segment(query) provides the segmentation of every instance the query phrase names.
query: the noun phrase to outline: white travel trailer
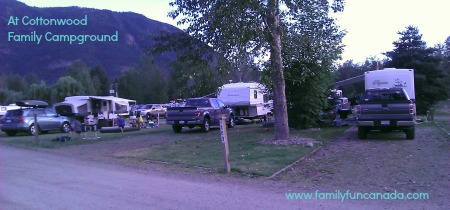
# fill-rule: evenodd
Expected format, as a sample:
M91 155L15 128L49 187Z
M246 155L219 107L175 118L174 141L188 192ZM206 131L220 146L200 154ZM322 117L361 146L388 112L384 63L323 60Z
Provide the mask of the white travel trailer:
M396 87L403 88L407 93L409 97L412 101L415 101L414 77L414 69L402 69L390 68L386 68L382 70L377 70L365 72L364 81L365 79L365 89L378 88L391 88Z
M83 116L92 115L95 117L106 119L111 119L110 115L113 114L114 116L118 114L123 115L128 115L131 109L131 105L136 104L136 101L112 96L71 96L65 98L65 101L58 103L54 104L54 108L57 113L61 115L68 116Z
M255 82L251 82L247 83L240 82L238 83L234 83L226 84L219 88L217 98L232 108L233 108L236 114L236 118L252 119L259 118L267 119L266 117L272 114L270 106L268 99L267 91L264 85Z
M0 106L0 117L6 114L7 111L10 110L20 109L20 106L18 106L15 104L11 104L7 106Z

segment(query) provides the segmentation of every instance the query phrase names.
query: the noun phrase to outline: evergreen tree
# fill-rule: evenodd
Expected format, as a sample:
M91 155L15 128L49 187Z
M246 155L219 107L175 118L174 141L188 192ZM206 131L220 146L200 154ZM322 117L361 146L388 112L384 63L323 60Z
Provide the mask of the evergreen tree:
M393 42L394 46L393 51L386 52L385 54L389 59L386 63L385 67L398 68L414 69L415 75L414 74L416 97L416 103L418 112L422 114L432 106L441 100L447 99L448 95L448 87L446 84L444 70L441 64L442 60L441 57L436 54L436 49L427 47L425 42L422 40L422 36L419 32L418 28L413 26L408 26L404 31L398 32L400 36L399 40Z

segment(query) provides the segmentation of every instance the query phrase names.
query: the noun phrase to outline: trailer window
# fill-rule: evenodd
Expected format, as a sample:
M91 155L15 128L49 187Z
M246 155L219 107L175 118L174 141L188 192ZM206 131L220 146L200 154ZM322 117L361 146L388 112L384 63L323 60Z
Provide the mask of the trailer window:
M254 90L254 99L257 99L257 97L258 93L257 95L257 90Z

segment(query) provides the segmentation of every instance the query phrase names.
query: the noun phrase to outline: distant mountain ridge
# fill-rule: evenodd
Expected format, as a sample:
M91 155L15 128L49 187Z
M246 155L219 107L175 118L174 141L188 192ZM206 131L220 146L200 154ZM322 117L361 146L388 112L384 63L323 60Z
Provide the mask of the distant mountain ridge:
M163 33L173 33L182 32L178 28L161 22L149 19L142 15L130 12L116 12L105 10L75 7L59 7L45 8L31 7L15 0L0 0L0 75L12 73L23 75L33 72L40 78L48 82L53 82L62 75L68 67L76 61L81 60L89 67L99 65L104 68L109 78L117 78L124 70L134 67L139 61L142 54L155 45L153 38ZM165 72L169 72L169 63L174 59L174 53L166 53L154 57L155 61ZM55 21L66 21L65 25L54 25Z

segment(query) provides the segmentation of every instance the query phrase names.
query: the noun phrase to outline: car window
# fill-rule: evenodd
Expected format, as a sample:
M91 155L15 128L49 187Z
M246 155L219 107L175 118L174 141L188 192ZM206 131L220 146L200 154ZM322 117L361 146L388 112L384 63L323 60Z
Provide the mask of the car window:
M47 110L49 109L45 110L46 117L47 116L51 116L52 117L56 115L56 113L51 110Z
M22 116L23 112L23 110L10 110L6 112L5 117L17 117Z
M46 116L46 115L45 111L40 109L35 109L37 110L33 110L36 115L37 113L37 116Z
M30 109L26 115L28 117L33 117L35 113L34 114L34 110Z
M211 99L211 105L215 108L219 108L220 107L218 103L218 101L213 99L212 101Z
M28 116L30 117L31 115L31 117L34 116L35 113L37 116L46 116L45 112L43 111L45 110L39 109L30 109L27 115Z

